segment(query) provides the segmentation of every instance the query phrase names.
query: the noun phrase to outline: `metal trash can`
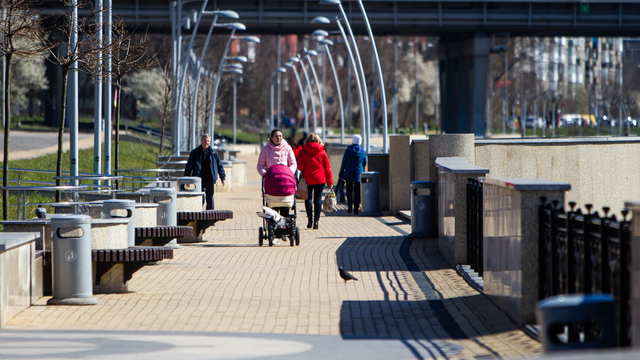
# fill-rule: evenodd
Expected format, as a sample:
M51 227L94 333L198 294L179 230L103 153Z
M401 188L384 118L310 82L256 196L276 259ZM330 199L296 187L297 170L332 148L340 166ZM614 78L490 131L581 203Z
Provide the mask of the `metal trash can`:
M183 177L178 179L178 192L202 192L202 181L200 177Z
M103 203L103 218L129 218L128 231L128 246L135 246L135 200L105 200Z
M52 274L53 296L46 304L52 305L92 305L98 302L93 295L91 237L91 217L83 215L65 215L61 216L52 216L51 221L52 256Z
M364 216L380 216L379 185L379 172L363 172L360 177L361 187L362 210L360 214Z
M149 190L150 202L158 204L157 213L157 226L177 226L177 191L173 188L153 188ZM177 241L177 239L173 239L165 246L173 248L179 248Z
M605 294L581 294L577 295L561 295L552 297L539 301L536 311L537 321L541 328L541 340L545 351L551 351L577 349L616 347L617 341L615 302L612 296Z
M426 237L430 237L437 236L437 224L436 201L436 183L428 181L415 181L411 183L411 223L412 231L411 236Z

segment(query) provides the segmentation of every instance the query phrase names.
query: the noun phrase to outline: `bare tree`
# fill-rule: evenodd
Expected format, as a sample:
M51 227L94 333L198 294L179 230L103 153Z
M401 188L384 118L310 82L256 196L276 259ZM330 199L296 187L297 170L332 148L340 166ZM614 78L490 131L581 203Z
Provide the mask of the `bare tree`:
M77 68L77 71L82 71L93 77L100 73L94 63L97 54L103 50L97 42L95 17L96 13L89 2L77 0L65 0L64 4L71 8L70 12L64 14L62 24L56 27L61 36L52 36L47 40L49 53L49 61L62 68L61 111L58 132L58 143L56 173L57 178L61 175L61 171L63 147L63 136L66 117L67 85L69 72ZM81 8L91 8L91 15L77 19L77 28L74 28L72 15L73 11ZM78 38L75 44L71 43L71 37L76 30ZM56 192L56 201L60 201L60 193ZM60 185L60 179L56 179L56 185Z
M135 40L133 32L128 32L122 20L115 23L112 29L113 33L112 38L112 71L111 80L115 87L116 97L116 112L114 122L115 132L115 169L119 169L119 131L121 106L120 105L122 85L122 81L125 76L129 74L140 70L154 68L157 64L157 54L149 54L152 39L146 33Z
M42 17L39 11L34 9L31 2L25 0L1 0L0 5L2 9L2 18L0 22L0 53L4 58L4 72L5 73L3 107L4 142L3 165L3 184L5 188L8 184L9 136L11 123L10 106L10 69L13 58L30 58L41 56L46 51L47 47L41 40L46 35L46 31L42 25ZM3 189L3 220L8 219L8 191Z

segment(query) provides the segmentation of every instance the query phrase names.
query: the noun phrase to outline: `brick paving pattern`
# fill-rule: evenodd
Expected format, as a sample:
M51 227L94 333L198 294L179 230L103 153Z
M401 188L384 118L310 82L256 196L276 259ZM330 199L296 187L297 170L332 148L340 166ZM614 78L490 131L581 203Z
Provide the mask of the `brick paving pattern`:
M47 306L45 297L8 323L7 329L109 330L338 335L348 338L372 338L405 339L416 354L427 353L433 358L494 358L539 357L542 352L541 345L524 334L511 320L483 295L470 287L438 253L436 239L408 239L404 236L411 231L410 224L389 216L375 218L350 216L341 205L341 211L321 217L319 230L306 229L306 214L299 210L302 234L300 247L290 247L287 241L272 247L258 247L258 229L263 221L255 213L261 209L260 186L252 185L241 192L216 194L216 208L234 211L234 219L217 223L214 230L206 234L212 238L206 243L184 244L174 252L174 258L144 267L135 274L129 285L130 293L96 295L100 303L94 306ZM360 280L345 283L339 276L337 266L342 266ZM303 202L298 202L298 209L304 209ZM248 165L248 173L254 170Z

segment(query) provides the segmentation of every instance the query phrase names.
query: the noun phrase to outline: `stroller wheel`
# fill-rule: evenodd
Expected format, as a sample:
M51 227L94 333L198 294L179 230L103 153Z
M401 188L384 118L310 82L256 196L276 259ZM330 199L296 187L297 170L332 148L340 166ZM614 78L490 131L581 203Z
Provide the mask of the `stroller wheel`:
M294 246L295 244L295 235L293 234L288 236L290 237L289 238L290 246Z
M295 240L296 246L299 246L300 242L300 231L298 227L296 227ZM292 244L293 246L293 241Z
M260 227L259 230L259 246L263 246L264 236L264 232L263 227Z
M274 238L274 237L275 236L272 235L268 236L268 243L270 247L273 246Z

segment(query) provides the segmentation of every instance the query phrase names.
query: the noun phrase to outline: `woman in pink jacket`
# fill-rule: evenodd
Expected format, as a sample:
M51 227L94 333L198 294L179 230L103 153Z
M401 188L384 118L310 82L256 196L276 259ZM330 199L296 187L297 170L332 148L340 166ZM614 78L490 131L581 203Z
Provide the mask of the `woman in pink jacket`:
M283 138L282 131L278 129L274 129L271 133L267 144L262 148L257 165L257 171L263 178L267 170L267 169L274 165L280 164L289 167L294 175L297 168L296 158L291 147Z

